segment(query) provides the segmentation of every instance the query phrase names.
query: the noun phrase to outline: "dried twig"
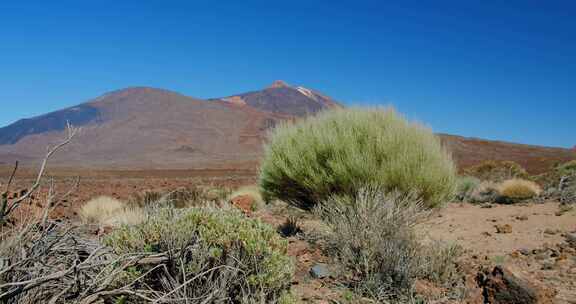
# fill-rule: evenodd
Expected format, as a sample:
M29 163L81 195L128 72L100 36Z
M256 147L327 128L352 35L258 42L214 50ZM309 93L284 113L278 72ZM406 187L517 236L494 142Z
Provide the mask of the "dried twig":
M45 156L42 162L38 173L35 181L31 188L23 195L11 203L10 206L0 211L4 211L0 215L0 222L4 219L8 217L10 213L16 209L20 204L22 202L27 199L30 195L36 191L40 185L43 176L45 172L46 166L50 158L61 148L69 144L71 141L77 134L81 130L78 128L74 128L71 124L67 123L67 136L62 142L51 148Z

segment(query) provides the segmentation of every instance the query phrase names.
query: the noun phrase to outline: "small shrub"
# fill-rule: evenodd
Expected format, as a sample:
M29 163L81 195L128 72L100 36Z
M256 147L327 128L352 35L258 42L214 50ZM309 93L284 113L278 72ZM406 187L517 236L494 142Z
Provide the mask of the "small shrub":
M160 202L164 194L158 191L147 190L142 192L139 192L132 194L128 201L128 205L135 207L141 208L145 208L149 206L154 205Z
M284 237L289 237L294 236L300 233L302 233L299 222L297 218L293 216L289 216L283 224L278 227L278 232Z
M557 166L550 171L542 175L538 176L538 182L543 185L545 190L541 196L543 200L557 200L564 204L576 203L576 160L557 165Z
M576 160L574 160L558 165L556 169L555 170L560 173L558 174L565 175L571 175L576 174Z
M453 247L424 246L419 243L413 229L415 225L426 217L428 213L421 202L399 194L389 194L373 189L363 189L354 197L341 196L333 197L316 208L316 212L326 223L330 231L327 237L330 250L344 268L352 272L351 277L359 278L353 284L359 293L384 303L393 302L403 303L413 296L413 286L416 278L425 278L446 286L453 285L459 278L458 271L454 265L454 260L458 255L458 251Z
M471 167L465 170L466 175L472 176L478 178L482 180L489 181L500 182L507 179L518 178L527 178L528 174L524 168L516 162L510 161L499 161L491 160L489 161L485 161L477 165Z
M424 268L422 277L432 282L439 283L445 287L457 287L453 284L460 279L461 273L455 262L456 259L464 254L464 249L460 246L456 244L444 244L441 242L436 241L427 246L423 246L423 250L422 259L424 260L423 267Z
M478 204L498 202L499 198L499 194L498 185L492 182L485 181L480 183L472 192L469 199L470 203Z
M124 203L116 199L109 197L104 196L100 196L89 201L81 207L78 213L81 219L84 223L95 224L99 224L103 223L125 207Z
M539 185L531 181L520 179L511 179L503 182L498 186L498 190L500 195L506 198L512 199L516 199L520 200L533 198L539 195L542 191Z
M163 191L159 191L147 190L143 192L134 194L130 198L128 203L129 205L141 208L156 207L166 207L170 206L176 208L186 208L204 206L208 203L213 202L218 202L222 201L222 197L227 190L221 189L207 189L195 186L189 187L182 187L171 190Z
M175 258L168 263L168 272L159 269L150 273L142 282L151 286L158 286L159 282L164 282L163 290L171 290L183 283L183 278L198 278L174 294L174 298L200 298L212 293L213 302L230 301L234 303L275 303L284 296L283 302L287 300L285 293L289 288L294 270L292 261L287 255L287 242L281 239L273 228L257 220L245 218L239 211L208 208L194 208L187 210L164 208L158 210L143 223L135 226L124 226L112 232L103 242L112 247L117 254L131 254L141 252L157 253L168 252ZM150 270L142 266L137 270L143 273Z
M408 122L392 109L348 109L327 111L292 124L286 123L275 128L271 135L271 139L265 150L259 181L265 200L280 199L305 209L309 209L333 195L355 196L359 189L366 186L378 187L386 191L398 191L405 194L414 193L421 198L427 207L439 206L452 196L455 188L455 169L451 156L442 146L438 138L428 129L417 124Z
M465 201L469 200L472 194L480 184L481 182L478 178L470 176L462 176L458 178L457 182L456 199L460 201Z

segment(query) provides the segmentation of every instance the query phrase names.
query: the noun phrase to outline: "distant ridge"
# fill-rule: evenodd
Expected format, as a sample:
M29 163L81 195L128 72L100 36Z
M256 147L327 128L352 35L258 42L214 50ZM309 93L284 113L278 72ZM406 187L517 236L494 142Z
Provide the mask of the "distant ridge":
M262 146L268 131L281 121L297 119L323 110L343 107L339 102L317 91L301 86L293 86L279 79L262 90L248 92L221 98L202 100L167 90L147 87L132 87L107 93L79 105L31 118L21 120L0 129L0 164L7 164L19 159L24 164L35 164L45 151L45 147L54 143L61 137L67 120L83 129L83 133L54 159L53 165L67 167L113 169L189 169L202 168L225 169L255 169L262 154ZM521 164L534 173L542 172L557 162L576 159L576 150L525 145L440 134L442 141L452 152L461 168L489 159L513 160Z
M294 87L281 80L276 80L269 86L263 90L245 93L219 99L236 104L244 104L260 110L297 116L302 116L315 113L321 110L329 108L338 108L343 106L333 99L313 90L300 86Z

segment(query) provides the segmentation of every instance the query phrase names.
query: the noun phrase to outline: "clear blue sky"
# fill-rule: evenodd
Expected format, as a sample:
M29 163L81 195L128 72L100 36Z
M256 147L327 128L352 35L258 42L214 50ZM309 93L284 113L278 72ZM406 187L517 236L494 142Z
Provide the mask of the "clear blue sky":
M46 1L5 0L0 3L0 126L19 119L74 105L108 91L129 86L149 86L165 88L196 97L217 97L261 88L278 79L316 89L348 104L392 104L409 117L423 122L440 132L526 143L568 147L576 144L576 1L473 1L327 1L118 1Z

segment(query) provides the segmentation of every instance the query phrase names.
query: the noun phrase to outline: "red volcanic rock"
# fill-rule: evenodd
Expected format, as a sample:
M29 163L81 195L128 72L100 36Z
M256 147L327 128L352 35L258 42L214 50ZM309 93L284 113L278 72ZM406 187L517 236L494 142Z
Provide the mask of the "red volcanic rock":
M267 88L280 88L289 87L289 86L285 81L281 80L276 80Z
M484 289L484 294L486 303L501 304L552 304L557 291L543 285L515 268L498 266L482 280L481 284Z
M252 196L248 195L240 195L231 199L230 201L232 205L241 210L244 214L249 215L252 213L253 204L255 203L255 199Z

